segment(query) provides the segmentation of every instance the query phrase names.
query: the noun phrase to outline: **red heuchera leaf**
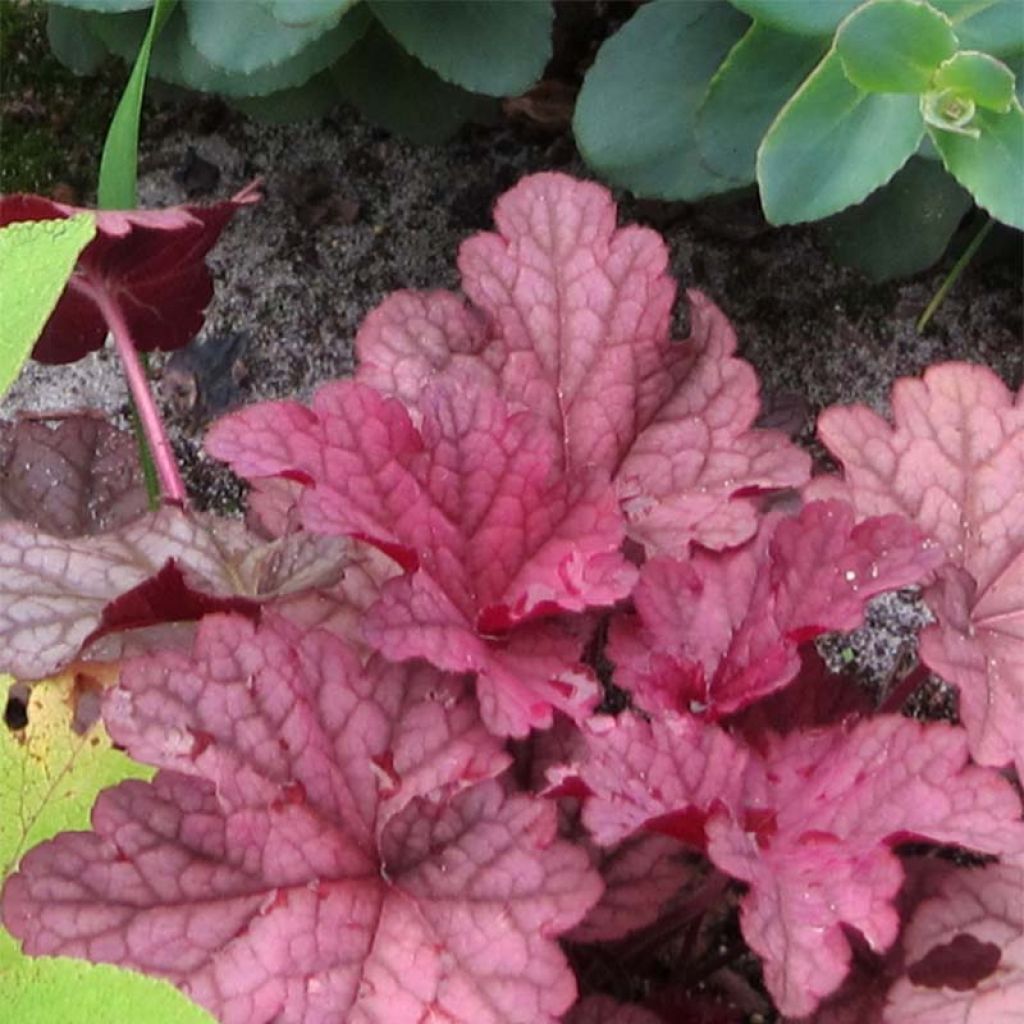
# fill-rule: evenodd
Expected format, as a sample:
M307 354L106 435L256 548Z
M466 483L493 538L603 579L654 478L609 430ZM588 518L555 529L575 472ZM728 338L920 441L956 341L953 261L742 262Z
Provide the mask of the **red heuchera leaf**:
M624 526L612 491L598 474L578 472L559 477L553 440L528 412L510 413L496 393L450 377L429 387L420 400L422 425L418 430L402 404L363 385L342 381L320 389L311 409L292 403L267 403L230 416L214 427L206 445L245 477L281 476L310 484L298 500L303 523L311 531L360 537L381 548L409 572L383 586L381 601L368 612L364 629L371 643L393 660L424 657L443 669L480 672L480 698L487 722L498 733L522 735L533 726L549 725L553 706L579 717L597 702L597 682L576 664L582 638L539 619L613 602L629 593L637 571L619 555Z
M724 552L698 550L685 562L662 556L646 562L633 596L637 615L621 615L613 622L607 654L617 666L616 683L629 689L644 708L702 712L713 718L734 712L791 681L800 669L799 647L826 631L852 629L861 623L867 602L878 593L917 582L944 559L941 551L902 517L873 518L855 526L852 507L836 501L811 503L795 517L764 519L758 536L740 548Z
M583 820L599 843L608 845L640 829L669 834L696 845L706 841L708 856L719 869L750 884L740 917L746 940L765 962L765 981L781 1012L799 1016L809 1013L842 982L850 961L843 925L859 929L873 949L885 949L896 937L899 919L891 904L904 876L891 844L910 838L957 844L991 854L1019 853L1024 847L1019 801L1010 784L992 773L967 764L966 739L960 730L941 724L926 726L893 716L879 717L853 727L793 733L768 745L764 754L745 750L718 728L665 712L660 722L645 722L628 713L590 738L590 757L575 770L589 790Z
M96 218L97 234L81 254L74 274L35 347L32 358L45 363L73 363L104 344L108 327L96 304L97 295L118 305L137 348L143 351L176 349L185 346L199 331L214 288L204 260L237 208L260 200L259 182L247 186L232 198L209 206L187 205L160 210L122 211L89 211ZM0 228L10 222L68 218L84 211L34 195L0 196Z
M164 768L151 784L123 784L101 795L93 814L93 833L67 833L32 850L3 891L3 921L31 953L60 953L110 961L169 978L226 1024L347 1021L353 1024L415 1024L431 1017L468 1024L554 1023L575 999L575 981L553 938L579 921L601 890L583 852L555 838L555 808L544 800L507 794L491 778L509 763L499 744L485 732L461 682L422 665L411 670L375 659L365 666L343 642L326 632L302 633L276 619L257 629L235 617L213 616L202 622L192 659L169 653L128 663L104 710L110 734L132 754Z
M223 601L238 598L260 603L300 591L337 584L347 559L346 544L333 539L298 536L256 545L239 523L208 521L170 507L146 516L117 531L81 538L54 537L17 521L0 522L0 670L24 679L44 678L77 658L85 644L115 630L196 617L205 610L225 607ZM147 613L127 617L115 602L132 591L134 597L160 597L158 610L150 600ZM182 578L163 581L181 585L171 591L154 579L172 561ZM102 657L116 657L119 652L107 643ZM214 601L205 608L195 603L206 598Z
M627 840L608 851L595 851L595 866L600 870L604 883L604 894L586 917L567 937L571 942L588 943L620 939L653 923L667 903L672 900L695 874L694 865L685 859L685 854L677 842L667 837L652 835L640 835Z
M745 541L756 528L756 509L736 496L753 490L800 485L807 477L810 461L779 432L752 429L759 410L756 379L749 365L734 357L736 338L722 313L700 293L690 292L692 337L682 345L669 341L669 322L676 286L666 272L667 250L656 232L633 226L615 230L615 204L606 188L557 173L529 176L500 198L494 212L498 233L483 233L464 242L458 255L463 288L474 306L467 307L451 293L398 292L369 315L358 335L359 379L415 404L425 380L454 368L477 384L498 383L507 401L535 411L556 435L565 466L599 466L614 478L635 537L653 549L684 554L691 539L715 548Z
M905 930L903 941L908 973L891 988L884 1018L887 1024L1013 1024L1020 1020L1024 1001L1024 869L1004 864L952 873L945 881L940 895L921 906Z
M663 1024L663 1018L639 1005L620 1003L610 997L602 995L594 995L582 1000L569 1014L565 1019L565 1024ZM687 1024L687 1021L677 1021L677 1024Z
M1024 392L1015 397L988 368L949 362L928 369L922 379L899 380L892 390L893 427L863 406L829 409L820 417L818 434L844 467L845 488L861 516L895 512L905 514L939 541L955 568L925 595L939 622L922 635L921 655L929 667L960 689L960 714L970 737L972 754L980 763L1000 766L1013 758L1024 776L1024 610ZM834 480L812 484L817 491L837 489Z

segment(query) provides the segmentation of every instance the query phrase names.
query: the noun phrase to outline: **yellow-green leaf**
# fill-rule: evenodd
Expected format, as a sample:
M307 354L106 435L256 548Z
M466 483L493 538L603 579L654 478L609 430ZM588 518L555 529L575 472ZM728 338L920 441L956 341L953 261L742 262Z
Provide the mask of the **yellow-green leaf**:
M153 771L113 749L101 722L97 721L80 733L73 727L75 704L80 691L72 674L34 684L28 700L28 725L16 731L0 724L0 881L15 869L20 858L29 848L61 831L88 829L93 802L101 790L127 778L151 778ZM0 676L0 691L5 703L11 680Z
M95 235L95 219L91 214L83 213L67 219L13 222L0 229L0 345L0 398L16 378L58 302L75 267L79 255Z

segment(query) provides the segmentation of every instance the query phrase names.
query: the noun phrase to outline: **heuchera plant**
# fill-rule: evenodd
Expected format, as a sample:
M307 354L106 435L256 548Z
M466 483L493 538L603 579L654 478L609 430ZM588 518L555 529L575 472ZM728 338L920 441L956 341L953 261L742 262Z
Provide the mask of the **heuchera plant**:
M669 321L675 295L662 239L643 227L616 228L614 203L604 188L554 173L529 177L497 202L495 231L466 240L459 253L463 292L397 292L370 314L359 331L356 379L324 385L310 403L267 402L226 417L211 430L207 448L253 484L248 528L168 507L83 540L45 521L0 523L3 667L35 678L76 660L120 660L120 680L103 698L103 719L116 744L159 771L151 782L130 779L99 796L89 833L65 833L30 850L3 889L2 921L32 955L67 955L126 965L171 980L223 1022L643 1024L745 1020L753 1012L826 1022L993 1022L1024 1006L1024 832L1020 796L1023 675L1024 403L984 368L949 363L896 386L893 427L865 408L827 410L820 431L845 473L811 479L810 459L780 432L758 428L758 384L724 315L702 294L690 292L690 337L671 341ZM812 641L823 632L856 628L875 594L919 584L937 619L922 638L922 658L959 691L964 724L918 721L878 708L872 694L826 668ZM0 508L22 508L18 480Z

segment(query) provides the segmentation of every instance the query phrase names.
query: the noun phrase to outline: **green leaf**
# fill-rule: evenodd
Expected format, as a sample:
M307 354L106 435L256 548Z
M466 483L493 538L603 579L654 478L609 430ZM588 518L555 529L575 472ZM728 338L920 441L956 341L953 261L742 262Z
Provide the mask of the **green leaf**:
M131 1022L135 1024L215 1024L214 1018L188 999L170 983L107 964L98 965L70 958L32 957L21 954L14 939L0 926L0 1001L7 1021L29 1024L96 1024L100 1022Z
M834 51L827 56L780 113L759 147L757 168L762 203L767 219L775 225L822 219L860 201L891 178L916 150L925 130L917 97L897 94L866 93L847 80L838 54Z
M28 725L16 731L0 725L0 820L5 824L0 833L0 880L15 869L24 852L61 831L88 829L93 802L101 790L129 778L150 779L154 771L113 749L101 722L96 721L80 732L73 727L79 693L75 673L33 684L27 706ZM0 689L6 706L11 677L0 675ZM93 693L110 679L102 678L97 681Z
M1020 0L996 0L995 3L955 24L955 29L962 48L979 50L997 57L1006 57L1024 53L1024 16Z
M845 210L820 224L823 240L837 262L856 268L874 281L909 276L929 267L941 257L963 216L972 205L971 196L936 162L914 156L887 184L870 195L863 203Z
M103 209L131 209L137 205L137 160L139 125L142 101L153 42L178 0L156 0L130 77L111 122L101 158L98 181L98 206Z
M99 67L109 51L102 42L89 31L87 18L82 12L51 4L48 9L46 30L49 44L57 58L74 73L80 75L92 75Z
M540 78L552 52L553 7L548 0L376 0L370 0L374 15L400 45L443 79L470 91L497 97L521 94Z
M978 136L946 131L929 124L928 131L948 170L974 197L975 201L996 219L1024 231L1024 110L1016 99L1006 114L978 108L971 123Z
M957 40L948 18L928 5L917 0L873 0L845 19L836 36L835 45L841 58L846 76L852 83L869 92L919 94L925 92L937 67L956 52Z
M187 0L184 4L190 42L200 56L217 70L237 75L249 75L262 69L275 67L292 58L330 30L338 20L339 14L331 4L326 18L294 25L287 25L277 20L263 5L252 0Z
M285 25L298 25L327 18L343 13L355 4L359 0L262 0L276 20Z
M73 8L85 11L91 11L115 14L131 11L148 10L154 6L154 0L61 0L60 6Z
M250 75L235 74L216 68L197 51L189 39L187 20L181 9L174 12L154 47L150 68L152 76L167 82L233 98L261 97L303 85L315 75L326 69L357 42L372 20L364 5L360 5L347 13L335 26L293 57L275 66L265 68ZM93 29L115 53L125 56L134 52L142 30L138 15L129 14L116 18L96 18L92 23Z
M299 86L279 90L264 96L232 98L228 103L255 120L270 124L280 124L293 123L322 117L338 105L341 99L338 88L330 71L323 71Z
M363 39L331 69L341 97L350 101L371 121L420 144L434 144L446 141L468 120L487 116L494 110L494 100L465 91L442 80L407 53L378 24L371 24Z
M1011 69L994 57L974 51L960 51L940 67L933 78L932 89L940 91L948 91L956 96L971 100L979 106L1002 113L1008 112L1014 97L1015 77Z
M585 161L605 178L640 195L654 198L694 200L730 189L735 183L702 164L695 137L697 109L720 62L747 29L748 21L725 4L705 2L677 3L672 0L655 0L639 9L620 31L603 44L578 96L573 125L577 142Z
M730 0L731 4L758 21L787 33L814 36L831 36L844 17L861 4L864 0Z
M5 394L17 376L51 315L73 272L79 255L95 235L95 219L91 214L83 213L67 219L13 222L0 229L0 333L0 398Z
M732 49L715 74L697 113L695 135L703 161L712 171L741 185L755 181L757 147L780 109L822 57L827 47L823 39L786 33L756 22Z

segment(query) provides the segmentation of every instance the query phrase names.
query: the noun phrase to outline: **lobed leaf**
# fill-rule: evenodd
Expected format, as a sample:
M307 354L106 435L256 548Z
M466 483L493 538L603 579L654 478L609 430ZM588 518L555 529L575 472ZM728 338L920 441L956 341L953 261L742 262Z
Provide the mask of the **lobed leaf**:
M1020 855L1024 848L1019 798L1004 778L969 764L965 734L944 724L924 726L892 715L854 725L796 732L769 742L757 752L746 750L717 728L669 713L649 724L628 713L589 736L589 758L570 769L587 789L583 821L603 846L641 830L670 834L694 846L705 844L709 858L720 869L751 886L742 903L741 924L747 942L764 960L766 985L782 1013L805 1016L840 985L849 968L851 953L843 927L859 930L871 948L882 952L896 939L900 920L892 904L904 875L891 846L908 838L956 844L985 853Z
M95 807L92 833L66 834L35 850L3 890L3 919L31 953L56 952L121 963L172 980L225 1024L343 1019L359 1024L413 1024L432 1012L456 1022L552 1024L576 997L573 978L553 939L579 920L601 891L583 853L556 839L554 805L522 796L507 796L491 778L509 762L497 741L486 735L460 681L421 667L410 671L375 660L365 666L343 642L324 632L303 633L276 619L256 628L239 618L215 616L202 622L191 658L169 653L128 664L105 712L117 741L163 768L152 784L128 783L106 793Z
M383 585L381 600L368 613L364 628L369 641L393 660L424 657L446 670L480 672L481 701L489 724L500 732L522 735L533 725L549 724L553 706L579 717L596 702L596 685L590 674L575 664L583 640L553 625L529 624L565 612L611 603L629 593L636 571L617 553L625 531L612 490L597 474L554 475L558 455L551 436L527 412L510 413L494 391L471 388L458 379L439 379L425 389L418 411L423 423L418 430L404 406L359 383L339 382L320 389L310 410L294 403L267 403L227 417L208 436L207 448L247 477L285 476L308 484L297 505L307 530L366 539L396 560L408 573Z
M861 516L898 512L910 518L941 544L953 567L925 595L939 621L922 635L921 655L930 668L960 689L960 716L967 730L973 756L982 764L1001 765L1013 759L1024 768L1024 747L1018 723L1024 713L1024 659L1021 654L1024 633L1024 460L1024 397L1014 396L990 370L960 362L933 365L922 377L898 380L892 392L893 426L863 406L829 409L819 419L819 437L844 467L845 490ZM812 495L836 486L825 481L810 486Z
M895 517L869 519L855 526L852 507L838 502L810 504L793 518L766 517L757 537L743 546L722 552L695 551L686 562L659 556L646 562L633 597L637 614L613 619L607 654L617 667L616 682L631 691L640 706L656 714L665 709L697 712L715 718L732 713L791 682L800 670L800 647L825 632L852 629L861 623L867 602L881 592L917 583L944 560L943 552L906 521Z
M196 618L213 609L244 608L254 613L260 602L318 586L328 587L338 582L348 555L343 545L301 536L254 547L239 524L223 523L216 527L171 507L136 520L121 530L77 539L56 537L17 521L0 522L0 639L3 643L2 668L22 678L41 678L77 659L87 645L89 657L119 657L128 638L94 647L95 641L114 633Z
M494 212L499 233L479 235L464 242L458 257L464 288L474 305L468 308L446 293L397 293L370 315L358 334L359 378L413 402L426 379L455 370L477 386L496 379L507 401L530 409L549 425L567 467L594 466L612 474L633 536L652 550L684 554L692 540L716 548L742 542L756 529L755 509L736 495L800 484L808 472L808 459L779 432L753 429L759 408L756 379L749 365L734 357L736 338L723 314L701 294L691 291L691 338L683 344L669 342L669 319L675 292L663 243L652 231L634 227L615 230L615 208L606 189L555 173L530 176L500 199Z

